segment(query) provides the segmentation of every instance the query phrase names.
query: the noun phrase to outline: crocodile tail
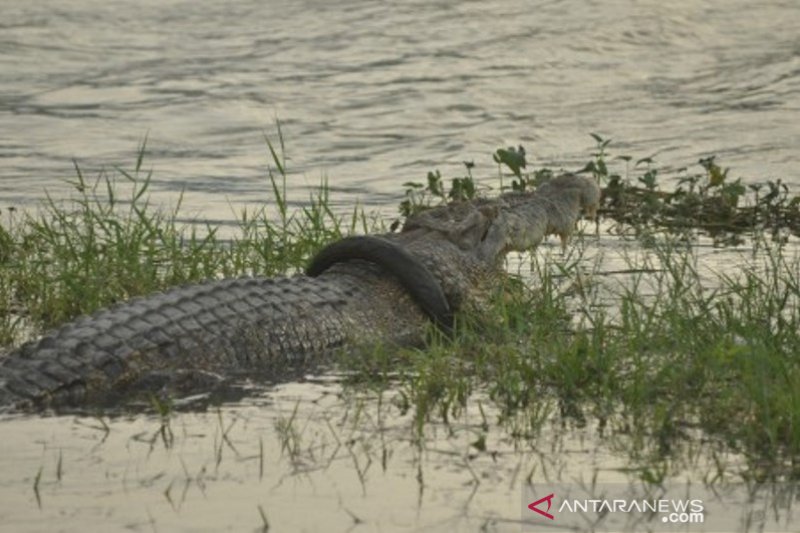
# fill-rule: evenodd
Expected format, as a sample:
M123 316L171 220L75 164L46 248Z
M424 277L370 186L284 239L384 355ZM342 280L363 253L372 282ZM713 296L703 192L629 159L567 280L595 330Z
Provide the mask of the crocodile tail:
M301 278L246 278L212 281L133 299L71 322L35 341L29 342L0 360L0 405L9 408L33 406L40 407L81 404L92 399L112 398L120 390L135 384L150 372L178 369L220 370L227 369L252 370L267 366L294 362L344 343L345 328L340 310L346 303L346 294L331 281Z

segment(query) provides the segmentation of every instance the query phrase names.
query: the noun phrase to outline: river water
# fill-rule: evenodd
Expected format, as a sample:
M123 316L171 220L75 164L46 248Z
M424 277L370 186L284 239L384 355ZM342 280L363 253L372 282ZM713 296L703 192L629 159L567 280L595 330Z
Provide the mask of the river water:
M233 2L143 0L136 2L5 0L0 31L0 204L14 205L42 198L45 187L56 195L65 190L62 179L74 177L73 158L88 172L104 166L133 167L139 142L149 136L145 168L154 170L155 191L167 198L185 188L190 208L217 218L232 218L229 205L267 201L265 175L270 160L263 134L277 142L276 119L281 121L292 172L289 188L299 192L327 177L339 204L396 205L404 181L419 180L436 167L447 177L463 174L462 160L475 160L477 176L496 173L490 154L499 146L523 144L535 163L575 168L587 160L594 145L591 131L615 140L612 153L655 158L664 167L683 167L714 153L735 175L800 183L800 4L795 0L706 0L524 1L514 0L380 2L367 0L318 1L240 0Z
M143 0L134 2L3 0L0 21L0 208L36 203L49 191L58 198L69 190L62 180L74 177L73 158L91 177L101 168L133 167L138 145L148 136L145 169L152 169L154 198L172 201L185 189L185 208L197 216L222 221L233 219L232 207L271 200L265 177L271 160L263 136L278 142L276 120L280 120L290 171L288 188L298 198L326 177L338 206L365 205L391 211L402 194L402 182L421 179L435 167L448 177L462 175L464 160L475 160L477 177L496 173L490 154L500 146L524 144L534 163L574 169L591 157L593 131L613 140L612 153L655 158L662 167L676 169L715 153L733 175L800 183L800 1L725 0L513 1L238 1L232 2ZM166 432L157 416L83 417L4 417L0 422L0 531L163 530L206 531L317 530L521 531L525 517L522 484L557 476L620 480L629 465L624 443L599 443L593 427L543 433L523 446L492 426L486 452L476 453L474 443L486 419L497 414L472 398L467 414L451 428L430 423L422 446L408 434L414 422L370 397L353 402L335 382L285 385L214 413L175 413ZM682 471L702 475L707 465L686 464ZM591 246L617 250L607 237Z

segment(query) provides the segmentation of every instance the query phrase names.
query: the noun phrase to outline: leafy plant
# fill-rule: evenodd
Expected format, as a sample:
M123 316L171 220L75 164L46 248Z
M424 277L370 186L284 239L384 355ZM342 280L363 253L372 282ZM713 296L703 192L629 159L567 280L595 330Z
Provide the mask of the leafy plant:
M518 178L522 179L522 169L526 168L527 163L525 150L521 145L516 148L512 147L497 149L493 155L494 161L499 165L504 165Z

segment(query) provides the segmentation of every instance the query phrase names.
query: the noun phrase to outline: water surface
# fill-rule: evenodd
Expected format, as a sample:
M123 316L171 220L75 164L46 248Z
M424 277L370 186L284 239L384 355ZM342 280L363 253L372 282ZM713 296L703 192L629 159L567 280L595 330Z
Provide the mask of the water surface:
M369 205L396 204L402 182L423 179L428 170L439 167L446 176L461 175L463 160L476 160L478 176L495 172L489 156L500 145L523 143L534 161L572 168L585 162L594 142L588 134L595 131L620 142L616 153L655 157L665 167L682 167L714 153L738 175L800 183L795 170L800 162L800 4L794 1L697 0L588 2L581 0L524 2L516 0L378 2L363 0L337 2L240 0L232 3L159 1L113 3L79 0L68 3L5 1L0 31L0 196L6 205L42 198L44 188L63 192L58 180L74 176L73 157L88 169L117 165L132 167L139 142L149 135L147 168L152 168L163 199L187 188L187 207L215 218L232 218L228 205L268 200L264 178L269 160L262 134L276 140L275 119L281 119L294 178L289 187L298 190L327 178L338 193L333 200L348 206L357 199Z

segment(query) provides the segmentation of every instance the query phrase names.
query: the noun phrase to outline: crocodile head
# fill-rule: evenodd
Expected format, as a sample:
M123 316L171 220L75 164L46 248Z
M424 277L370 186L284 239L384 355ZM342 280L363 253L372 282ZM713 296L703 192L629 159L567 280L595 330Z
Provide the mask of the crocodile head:
M437 232L459 247L464 252L473 256L482 263L493 266L498 265L509 251L526 251L539 244L547 234L554 233L562 236L562 243L569 236L582 213L593 215L597 211L600 195L599 189L594 179L569 174L553 178L533 192L517 192L507 193L493 199L485 199L455 203L421 212L409 218L402 231L410 231L423 228Z

